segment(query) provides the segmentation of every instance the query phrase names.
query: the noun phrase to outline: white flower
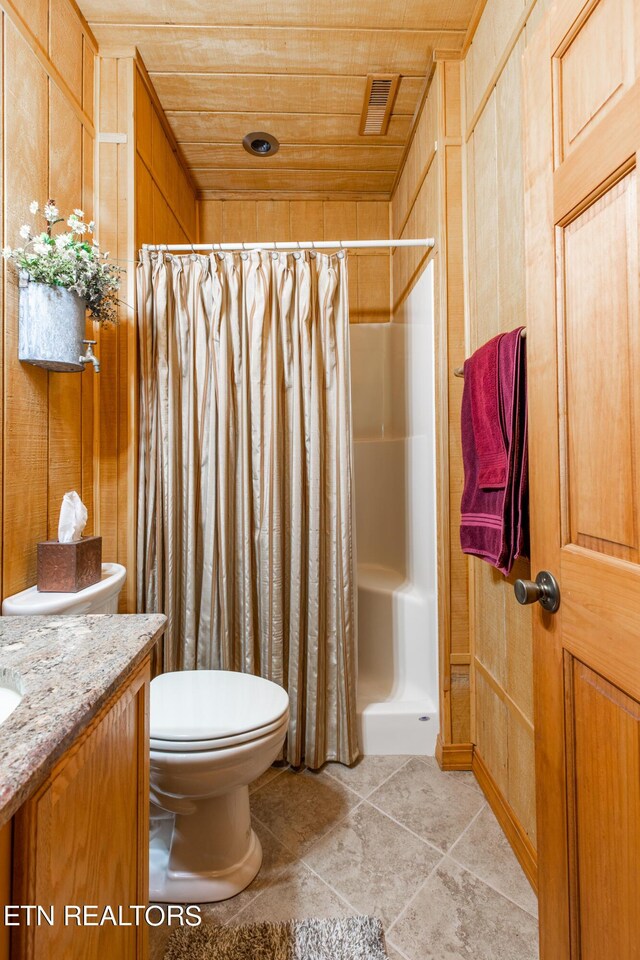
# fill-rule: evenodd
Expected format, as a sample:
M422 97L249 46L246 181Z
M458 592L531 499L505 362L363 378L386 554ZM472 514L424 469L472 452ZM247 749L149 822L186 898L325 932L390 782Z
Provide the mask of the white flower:
M81 219L84 217L84 213L81 209L77 208L75 208L73 212L75 216Z
M9 258L11 255L12 251L10 247L6 246L2 248L2 256L5 260Z
M93 233L95 229L95 221L91 220L88 225L88 227L89 231Z
M26 224L21 226L19 233L23 239L29 239L31 235L31 230L30 225Z
M37 200L33 200L31 203L29 208L32 215L34 215L38 212L39 208L39 205Z
M49 251L48 245L40 242L36 242L33 247L34 252L38 255L42 256L46 255Z
M53 204L47 203L44 208L44 216L48 222L52 222L58 218L59 212L57 207Z

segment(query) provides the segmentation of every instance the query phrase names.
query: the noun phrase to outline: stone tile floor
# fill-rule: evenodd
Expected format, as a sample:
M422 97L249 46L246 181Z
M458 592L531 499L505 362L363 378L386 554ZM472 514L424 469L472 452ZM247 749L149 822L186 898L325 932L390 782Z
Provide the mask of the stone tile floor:
M272 767L253 785L251 801L254 827L263 845L264 863L256 880L237 897L219 904L203 905L203 922L239 923L296 918L372 914L383 918L390 960L537 960L537 900L471 773L441 772L433 758L368 756L352 768L328 763L319 773ZM151 960L162 960L169 928L151 929Z

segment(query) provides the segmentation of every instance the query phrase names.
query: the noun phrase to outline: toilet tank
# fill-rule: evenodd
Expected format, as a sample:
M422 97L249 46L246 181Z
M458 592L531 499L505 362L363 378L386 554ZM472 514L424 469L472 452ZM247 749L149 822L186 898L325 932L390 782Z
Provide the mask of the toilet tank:
M103 563L102 568L102 577L100 581L76 593L39 593L36 585L3 600L2 613L5 616L35 616L74 615L118 613L118 599L126 577L126 567L116 563Z

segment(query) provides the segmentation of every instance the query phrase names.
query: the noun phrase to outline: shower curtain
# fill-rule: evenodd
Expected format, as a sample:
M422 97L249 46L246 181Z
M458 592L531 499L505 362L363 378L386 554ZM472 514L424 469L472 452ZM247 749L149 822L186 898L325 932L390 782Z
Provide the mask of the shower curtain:
M291 717L286 752L289 763L317 768L329 759L351 764L358 756L355 712L356 642L347 263L343 255L262 252L176 256L142 251L137 271L140 377L138 539L138 610L167 613L162 669L225 669L255 673L283 685L289 693Z

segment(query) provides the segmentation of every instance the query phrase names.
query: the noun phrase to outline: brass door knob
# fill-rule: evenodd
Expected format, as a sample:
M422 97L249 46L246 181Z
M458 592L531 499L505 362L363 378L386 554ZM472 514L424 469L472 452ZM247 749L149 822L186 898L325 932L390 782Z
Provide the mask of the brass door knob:
M547 571L542 570L538 574L535 581L518 579L514 584L514 592L518 603L525 605L537 602L548 612L554 613L558 610L560 603L560 592L558 584L554 576Z

